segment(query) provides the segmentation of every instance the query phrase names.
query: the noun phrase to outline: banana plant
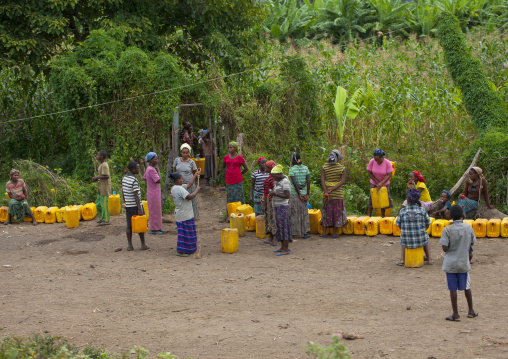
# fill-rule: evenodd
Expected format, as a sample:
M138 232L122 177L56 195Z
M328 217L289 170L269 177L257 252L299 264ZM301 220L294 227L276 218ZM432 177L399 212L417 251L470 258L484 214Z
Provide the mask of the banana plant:
M358 88L350 98L347 102L347 91L342 87L338 85L334 105L337 122L337 133L341 146L343 143L343 139L346 122L348 118L352 120L356 118L362 107L361 104L361 97L363 96L364 90L363 88Z

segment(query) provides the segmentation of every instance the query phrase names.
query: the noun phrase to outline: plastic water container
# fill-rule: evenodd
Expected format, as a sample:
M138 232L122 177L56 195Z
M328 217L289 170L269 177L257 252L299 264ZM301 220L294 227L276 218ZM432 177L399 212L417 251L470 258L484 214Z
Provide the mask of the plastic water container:
M32 222L32 218L30 217L25 216L23 219L23 222ZM32 212L32 214L34 213L35 209L35 207L30 207L30 208Z
M149 219L149 214L148 205L147 201L143 200L142 203L143 208L144 212L144 215L146 216L147 222Z
M395 217L394 221L393 222L393 229L392 233L394 237L395 236L400 237L401 233L401 231L400 227L396 225L396 222L398 217Z
M432 231L432 225L435 221L436 219L434 217L430 217L430 221L431 223L429 227L428 226L427 231L428 235L431 235Z
M502 220L500 228L500 236L505 238L508 237L508 217L506 217Z
M251 213L251 214L244 216L245 220L245 230L248 231L256 231L256 220L255 213Z
M115 193L108 197L108 206L109 214L114 216L115 215L119 215L121 212L121 202L120 195Z
M422 267L424 264L424 247L420 247L415 249L411 249L405 248L405 260L404 258L405 267L415 268L418 267Z
M321 217L320 220L318 224L318 234L322 235L323 233L323 226L321 222ZM333 235L333 228L327 228L326 230L326 234L329 235ZM342 228L338 227L337 230L336 234L338 235L342 234Z
M486 237L487 233L487 226L488 220L486 219L476 219L473 225L473 229L477 238L482 238Z
M392 179L393 178L395 174L396 170L396 162L392 161L390 161L390 162L392 166L393 170L391 174Z
M241 213L245 216L249 215L253 213L254 213L254 211L252 207L248 204L244 204L239 206L236 208L236 214Z
M59 223L61 223L65 221L64 216L65 212L67 207L62 207L58 209L56 213L56 221Z
M389 235L393 233L393 223L395 219L395 217L385 217L383 218L382 218L379 224L379 229L380 233L385 235Z
M82 211L82 216L83 220L87 221L91 220L95 218L97 214L97 211L95 203L88 203L84 205ZM137 233L139 232L134 232Z
M241 213L236 214L232 213L230 219L230 228L232 229L236 228L238 231L238 236L240 237L244 237L245 235L245 216Z
M367 236L375 236L379 234L380 223L382 219L381 217L371 217L366 221L366 225L365 232Z
M79 227L79 209L75 206L71 207L66 208L66 224L67 228L75 228Z
M345 227L344 226L342 231L344 235L345 234L350 235L354 233L354 221L359 217L355 216L348 216L347 219L347 224Z
M259 238L263 239L266 238L266 234L264 233L266 232L265 227L265 216L263 215L258 215L260 216L256 216L256 237Z
M226 228L221 231L221 251L224 253L234 253L238 251L238 231L236 228L232 229L230 228Z
M464 218L463 223L467 223L468 224L472 227L473 227L474 221L474 220L465 219Z
M44 206L40 206L36 208L34 212L34 216L36 220L37 223L44 223L45 221L45 213L48 208L49 207Z
M6 222L8 219L8 208L7 206L3 206L1 207L0 208L0 222Z
M494 238L500 237L501 223L501 219L490 219L487 224L487 237Z
M317 209L312 209L308 210L310 226L310 232L308 232L312 234L316 234L318 233L319 223L321 219L322 213L321 215L321 210Z
M10 198L7 192L5 192L5 197L8 202L10 199Z
M241 205L241 202L232 202L227 204L228 218L230 217L232 213L236 213L236 209Z
M205 170L205 158L195 159L197 158L192 158L196 165L196 167L201 169L201 176L204 176Z
M361 216L363 217L359 217L354 220L354 234L357 235L365 235L365 226L368 219L369 221L370 217L366 216Z
M389 203L388 192L386 187L382 187L378 192L376 188L371 188L370 194L371 192L372 206L374 208L380 208L380 209L389 207Z
M45 215L44 222L47 224L51 224L56 223L56 213L58 209L58 207L50 207L45 211Z
M392 212L392 208L386 208L385 211L385 217L387 217L391 216ZM376 214L376 216L382 216L382 212L381 208L375 208Z
M131 217L132 232L135 233L146 233L147 231L147 220L146 215L140 215L142 216L135 215Z
M443 229L449 225L449 221L447 220L439 219L441 220L435 220L432 224L431 229L431 235L434 237L441 237Z

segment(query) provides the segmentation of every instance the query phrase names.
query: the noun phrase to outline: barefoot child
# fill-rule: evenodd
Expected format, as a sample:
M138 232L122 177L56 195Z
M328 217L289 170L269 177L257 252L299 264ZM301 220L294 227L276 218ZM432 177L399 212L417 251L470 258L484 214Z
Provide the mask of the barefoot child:
M126 217L127 225L126 232L128 243L127 251L131 251L134 249L132 243L132 225L131 221L133 216L143 215L144 213L141 201L139 181L136 177L139 173L139 164L131 160L127 166L129 171L122 180L122 190L126 211ZM138 233L141 241L141 249L145 250L150 248L145 245L145 238L144 233Z
M193 193L189 193L187 189L192 187L196 178L200 175L201 171L199 168L187 184L183 184L183 176L178 172L171 173L169 176L174 184L171 191L176 206L175 213L175 218L177 226L178 235L177 250L177 256L186 257L197 251L197 235L192 204L192 200L196 197L200 190L198 186Z
M445 219L450 220L451 218L450 210L452 206L450 202L452 195L451 197L451 192L447 190L443 190L439 199L438 202L439 203L437 211L432 214L433 217L437 219Z
M111 182L109 168L108 164L105 161L107 155L106 151L102 150L97 153L96 159L100 162L98 169L98 176L93 177L92 180L94 182L98 182L98 193L96 201L96 205L97 211L99 217L98 226L110 225L109 220L108 198L111 194Z
M473 228L469 225L463 223L463 208L459 205L455 205L450 210L453 222L450 226L446 227L443 231L440 241L443 250L446 254L443 262L442 269L446 274L446 278L451 300L453 313L444 319L451 321L460 321L460 315L458 314L457 297L457 290L464 290L466 299L468 304L468 318L473 318L479 315L474 311L473 306L472 295L470 287L470 279L469 272L471 269L469 258L469 252L470 248L476 241L476 237Z

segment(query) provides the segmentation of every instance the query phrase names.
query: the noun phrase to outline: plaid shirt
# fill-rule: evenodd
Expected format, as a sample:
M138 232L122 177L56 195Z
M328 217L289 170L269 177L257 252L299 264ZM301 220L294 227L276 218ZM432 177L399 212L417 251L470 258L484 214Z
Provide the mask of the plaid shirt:
M430 223L430 219L425 209L414 204L411 204L400 210L400 211L395 224L401 228L400 244L406 248L413 249L425 246L428 242L429 237L426 231Z

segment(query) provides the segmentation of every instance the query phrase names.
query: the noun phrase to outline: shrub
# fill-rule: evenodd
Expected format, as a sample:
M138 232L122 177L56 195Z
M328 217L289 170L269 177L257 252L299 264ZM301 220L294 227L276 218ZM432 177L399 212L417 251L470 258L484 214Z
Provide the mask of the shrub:
M350 359L351 357L349 354L347 348L339 340L343 337L337 333L332 336L332 344L327 347L322 347L318 344L310 341L306 352L314 358L319 359Z

